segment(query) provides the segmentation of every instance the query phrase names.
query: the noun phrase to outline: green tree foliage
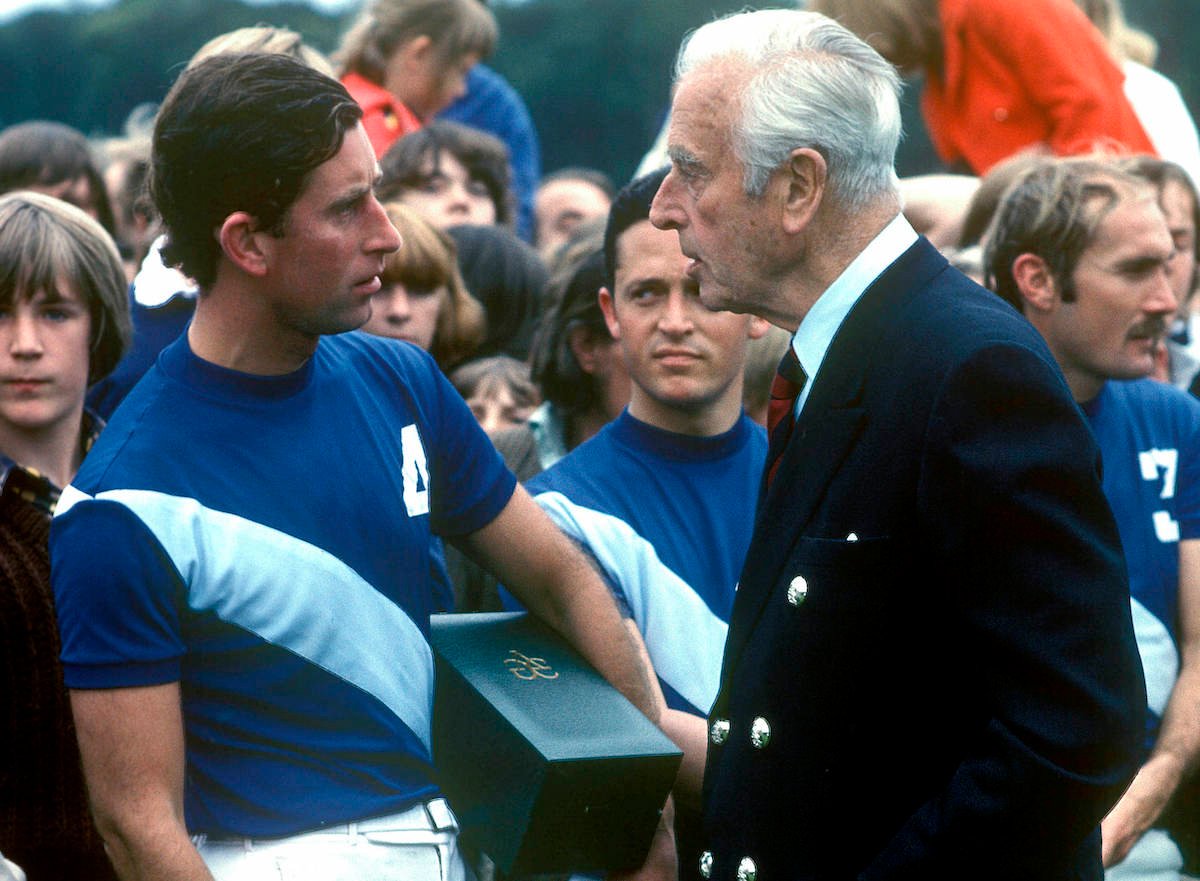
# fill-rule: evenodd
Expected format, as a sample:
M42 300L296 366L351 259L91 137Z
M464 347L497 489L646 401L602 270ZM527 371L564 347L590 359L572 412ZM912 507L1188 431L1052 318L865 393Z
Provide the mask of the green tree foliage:
M1200 109L1200 65L1196 51L1200 34L1200 16L1196 15L1195 0L1124 0L1123 5L1130 23L1152 35L1158 44L1159 50L1156 68L1174 80L1188 102L1195 117Z
M618 181L626 180L655 136L668 106L672 62L683 35L716 16L745 7L744 0L497 0L492 4L501 26L501 46L490 62L525 96L540 135L546 170L572 165L596 166ZM264 23L291 27L319 50L333 51L351 16L326 16L297 1L250 7L236 0L118 0L113 6L92 12L38 12L0 26L0 126L31 118L55 118L91 134L116 134L131 109L145 102L158 102L191 55L209 38L237 27ZM1200 100L1200 66L1190 48L1200 39L1200 16L1187 14L1196 0L1124 0L1129 20L1158 37L1161 49L1158 67L1178 83L1186 99ZM904 102L906 136L897 161L902 174L938 169L918 112L919 83L907 87ZM790 6L787 0L757 5Z
M116 134L131 110L143 102L159 102L193 53L211 38L235 28L264 23L289 27L299 32L314 46L327 51L335 47L341 23L295 1L267 8L247 6L237 0L121 0L114 6L92 12L33 12L0 28L0 126L35 118L63 121L89 134Z
M670 100L671 69L683 35L719 15L743 8L744 2L707 3L684 0L537 0L496 8L502 29L502 44L494 64L526 98L542 137L544 167L549 170L569 165L588 165L607 171L617 182L627 180L658 131Z

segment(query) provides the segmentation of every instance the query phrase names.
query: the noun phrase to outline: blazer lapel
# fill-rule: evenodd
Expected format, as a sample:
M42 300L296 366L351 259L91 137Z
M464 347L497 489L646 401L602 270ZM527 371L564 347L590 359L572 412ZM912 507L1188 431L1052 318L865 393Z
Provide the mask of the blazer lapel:
M804 533L829 484L857 440L868 418L862 402L865 378L890 311L947 266L946 261L923 237L902 255L869 286L837 332L781 459L778 471L769 491L763 479L754 534L747 555L733 609L723 662L722 682L726 681L749 638L795 541Z
M813 389L781 459L778 471L769 491L765 489L761 494L755 529L743 569L734 605L726 646L723 668L739 655L755 624L794 542L801 535L834 475L859 435L866 416L856 394L848 400L839 396L842 406L834 406L818 397L819 385ZM817 383L823 383L826 374L823 367ZM860 378L863 369L860 365L853 373ZM841 378L851 379L848 373Z

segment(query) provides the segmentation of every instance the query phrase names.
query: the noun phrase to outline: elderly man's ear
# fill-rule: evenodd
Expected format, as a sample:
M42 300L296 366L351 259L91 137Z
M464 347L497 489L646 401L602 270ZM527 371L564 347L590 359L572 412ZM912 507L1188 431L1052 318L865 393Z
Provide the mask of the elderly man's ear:
M802 232L811 221L822 201L827 183L827 165L823 156L812 148L796 148L790 155L784 167L786 190L784 197L784 230L791 235Z

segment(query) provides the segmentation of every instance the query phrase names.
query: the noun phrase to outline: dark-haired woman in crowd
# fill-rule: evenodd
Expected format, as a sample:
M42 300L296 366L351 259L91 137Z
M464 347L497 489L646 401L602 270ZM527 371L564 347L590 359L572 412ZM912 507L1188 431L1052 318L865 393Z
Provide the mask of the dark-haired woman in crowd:
M462 396L485 432L494 437L497 433L515 428L524 424L540 401L540 394L532 382L528 364L504 355L497 355L473 360L462 365L452 372L449 379Z
M630 381L624 362L606 325L596 297L605 280L604 256L600 248L604 226L591 224L581 229L567 246L560 269L548 284L549 307L539 326L532 351L532 376L544 399L524 425L499 434L493 439L514 472L523 480L549 467L621 413L629 401Z
M494 225L511 228L513 208L507 150L501 141L484 132L454 122L436 121L398 141L381 159L382 176L376 192L382 201L399 201L417 210L431 223L443 229L458 225Z
M547 272L536 252L506 229L493 226L456 226L447 230L458 247L458 263L467 287L488 313L487 333L477 352L479 356L504 354L523 361L529 357L533 333L542 311Z

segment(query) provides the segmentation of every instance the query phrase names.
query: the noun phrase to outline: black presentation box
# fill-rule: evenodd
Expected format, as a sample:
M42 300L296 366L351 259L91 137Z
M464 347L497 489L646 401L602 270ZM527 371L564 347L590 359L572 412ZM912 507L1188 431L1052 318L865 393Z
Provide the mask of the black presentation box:
M432 616L432 643L437 665L432 747L439 780L461 824L463 841L487 854L503 873L594 872L635 868L642 863L683 756L674 743L547 626L522 612Z

